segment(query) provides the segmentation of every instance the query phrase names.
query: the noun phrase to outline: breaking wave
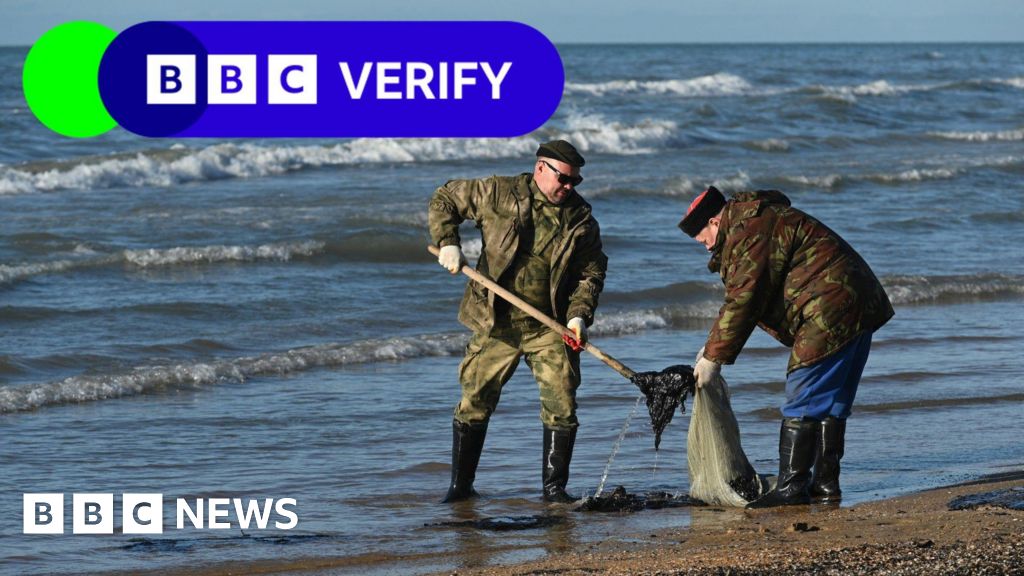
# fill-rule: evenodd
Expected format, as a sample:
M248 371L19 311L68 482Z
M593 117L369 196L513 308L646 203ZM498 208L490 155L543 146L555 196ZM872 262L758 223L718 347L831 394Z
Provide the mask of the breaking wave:
M325 243L317 241L308 241L297 243L267 244L256 246L229 246L183 247L163 249L126 250L121 254L127 263L141 268L185 264L267 260L287 261L297 256L311 256L324 250Z
M968 397L925 398L870 404L858 404L856 410L860 413L884 413L900 411L959 410L968 405L986 405L1012 402L1017 403L1024 401L1024 394L1016 393L994 396ZM778 418L779 410L777 406L760 408L750 411L750 415L763 420L774 420ZM944 376L942 374L931 374L932 378Z
M896 185L938 180L947 180L957 178L973 170L984 168L996 168L1014 166L1024 163L1024 158L1015 156L1002 156L979 159L957 165L950 165L939 167L921 167L893 172L884 172L861 174L852 173L848 174L833 173L817 175L788 175L768 176L759 180L760 182L785 187L789 185L827 189L836 189L854 182L871 182L889 185Z
M14 387L0 387L0 413L27 411L53 405L88 402L176 390L194 389L229 382L242 382L260 376L290 374L318 368L389 361L400 361L426 357L456 355L463 351L468 340L467 333L446 333L384 339L373 339L344 344L334 343L245 357L139 367L120 373L79 375L52 382ZM704 304L670 307L657 311L632 311L604 314L593 327L590 333L598 337L633 333L645 330L687 325L696 321L703 325L707 318L712 318L717 308L709 302Z
M761 175L751 175L741 170L732 175L702 176L683 175L670 180L660 188L645 189L621 188L589 189L582 194L587 197L636 196L650 196L691 198L712 185L727 194L755 189L778 188L784 190L790 187L812 188L832 190L857 182L871 182L888 185L896 185L938 180L946 180L960 177L973 168L1005 166L1021 162L1016 158L1003 158L968 166L956 166L933 168L913 168L896 172L885 172L862 174L852 173L848 174L832 173L816 175L797 174Z
M886 97L901 96L909 93L927 91L949 88L954 85L948 83L940 84L895 84L883 79L856 85L813 85L802 87L798 91L810 95L847 103L856 103L859 97Z
M167 187L185 183L234 178L258 178L313 168L380 163L436 162L466 159L527 157L533 155L538 139L563 138L574 142L581 151L614 154L636 154L652 152L677 132L677 123L653 119L632 124L610 121L597 114L574 114L566 118L566 130L544 129L526 137L469 139L459 138L388 139L382 138L357 139L333 145L275 145L222 143L196 149L177 146L170 149L85 157L59 161L39 161L13 166L0 166L0 195L18 194L69 189L99 189L123 187Z
M74 259L64 259L44 262L15 265L0 265L0 284L17 282L38 275L59 273L75 269L92 268L120 264L141 268L195 264L205 264L225 262L278 261L286 262L294 258L311 256L324 252L326 244L320 241L267 244L252 246L229 246L221 245L194 247L179 247L163 249L129 249L112 254Z
M750 189L752 185L750 177L744 171L738 171L735 175L715 177L706 179L698 178L681 177L669 183L664 190L664 195L671 196L684 196L688 197L707 189L708 185L713 185L724 193L736 192Z
M912 169L903 171L896 173L885 173L871 174L864 176L864 179L887 184L891 183L912 182L917 182L929 180L950 179L955 177L963 171L961 168L939 168L923 169Z
M333 343L244 357L140 367L120 373L79 375L48 383L0 388L0 413L31 410L51 405L92 401L214 385L225 382L243 382L254 377L287 374L325 367L461 354L468 339L467 333L443 333L384 339L372 339L343 344ZM600 312L590 332L593 337L607 337L663 329L706 329L709 321L716 317L721 301L720 289L712 283L687 282L630 293L609 294L611 302L630 303L635 307ZM890 276L881 279L894 305L924 305L1024 297L1024 278L1010 275L979 274L959 276ZM218 349L231 350L227 345L218 345Z
M882 278L883 284L893 304L935 304L982 300L994 300L1024 296L1024 278L1018 276L997 274L975 274L959 276L893 276Z
M956 178L966 171L962 168L915 168L893 173L854 174L838 174L834 173L810 176L806 175L784 175L768 179L771 182L778 182L784 186L791 185L824 189L835 189L857 181L866 181L884 184L897 184Z
M566 83L566 92L598 96L633 93L687 97L772 96L790 94L804 94L851 103L856 102L858 97L893 97L915 92L963 88L986 88L994 85L1024 88L1024 77L979 79L962 82L954 82L923 84L898 84L882 79L855 85L833 85L821 84L801 85L755 86L741 76L722 72L714 74L684 79L643 80L631 79L619 79L593 83Z
M748 148L768 152L786 152L790 150L791 146L785 139L770 138L769 139L757 140L745 142L743 145Z
M124 373L74 376L55 382L14 387L0 387L0 413L25 411L53 405L87 402L173 390L192 389L227 382L240 382L263 375L282 375L316 368L434 356L452 355L462 350L468 339L463 334L443 334L426 336L363 341L349 344L329 344L240 358L176 364L164 366L142 366Z
M972 142L1005 141L1019 141L1024 140L1024 129L1018 129L1016 130L992 131L958 132L954 131L948 132L929 132L928 135L943 139Z
M1024 89L1024 76L1011 78L1001 79L994 80L995 82L1013 87L1018 88Z
M628 79L594 83L566 83L567 92L585 93L597 96L613 93L631 93L638 92L652 94L669 94L687 97L732 96L752 93L752 86L740 76L726 73L719 73L689 79L657 80L644 81Z

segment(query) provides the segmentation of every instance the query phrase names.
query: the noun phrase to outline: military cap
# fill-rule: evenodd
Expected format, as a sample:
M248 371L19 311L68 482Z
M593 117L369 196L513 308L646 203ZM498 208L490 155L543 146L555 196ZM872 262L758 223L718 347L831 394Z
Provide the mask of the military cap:
M725 198L717 188L710 186L707 190L698 196L690 205L684 217L677 226L691 237L696 237L708 223L710 219L718 214L726 204Z
M556 140L540 144L536 154L537 157L545 157L554 159L565 163L571 166L579 168L585 166L585 161L574 146L565 140Z

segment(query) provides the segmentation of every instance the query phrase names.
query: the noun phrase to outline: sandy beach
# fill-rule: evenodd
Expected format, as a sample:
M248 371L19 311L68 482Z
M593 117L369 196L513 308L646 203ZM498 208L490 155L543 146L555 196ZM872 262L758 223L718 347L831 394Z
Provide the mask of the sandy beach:
M1024 511L998 506L982 506L966 510L949 510L948 503L959 496L1010 490L1019 506L1024 500L1024 473L1019 472L990 477L974 482L851 507L830 507L815 505L752 511L711 509L695 514L693 528L624 537L535 562L475 570L460 570L458 574L526 575L623 574L1024 574Z
M1024 470L995 475L966 483L849 507L812 505L754 511L710 507L693 509L693 526L640 534L620 534L606 540L577 547L552 545L547 556L530 562L479 566L479 559L441 554L393 555L381 554L346 557L228 563L148 572L154 574L215 576L245 574L440 574L514 576L621 574L639 575L922 574L1024 574ZM1004 496L1002 503L984 504L967 509L950 510L950 502L960 497L992 494ZM438 567L454 564L464 567L437 571ZM480 531L486 538L497 533ZM504 551L514 555L514 546Z

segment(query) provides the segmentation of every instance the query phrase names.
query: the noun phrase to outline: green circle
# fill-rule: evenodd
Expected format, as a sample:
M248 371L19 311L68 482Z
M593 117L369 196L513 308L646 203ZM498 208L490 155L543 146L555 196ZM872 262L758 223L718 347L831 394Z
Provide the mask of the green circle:
M117 35L115 31L96 23L85 21L73 21L56 26L45 33L31 48L26 58L23 71L23 88L26 101L33 114L46 126L53 131L69 137L84 138L100 135L117 125L106 109L100 97L98 81L99 66L105 50Z

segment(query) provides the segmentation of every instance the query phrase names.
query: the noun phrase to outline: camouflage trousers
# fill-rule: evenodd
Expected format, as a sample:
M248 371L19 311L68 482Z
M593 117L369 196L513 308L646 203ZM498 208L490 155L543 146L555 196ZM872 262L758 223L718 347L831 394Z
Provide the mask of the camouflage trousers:
M558 334L534 320L505 320L499 321L490 334L475 333L467 345L465 356L459 368L459 378L463 396L455 411L455 419L468 424L486 422L497 406L503 386L512 377L523 355L539 386L541 406L540 419L547 428L566 430L578 427L576 412L576 391L580 383L579 354L568 348Z

